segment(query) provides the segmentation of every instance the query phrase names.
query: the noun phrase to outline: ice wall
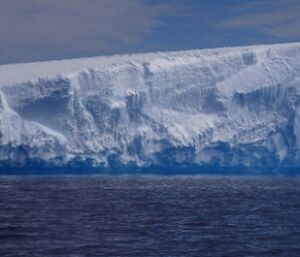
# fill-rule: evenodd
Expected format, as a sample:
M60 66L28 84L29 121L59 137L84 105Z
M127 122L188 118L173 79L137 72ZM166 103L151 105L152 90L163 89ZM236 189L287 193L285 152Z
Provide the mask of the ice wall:
M289 170L297 170L300 166L300 43L273 45L147 54L89 58L49 62L0 66L0 168L26 167L53 168L59 167L74 168L92 168L113 170L153 170L199 172L239 171L244 172L283 172Z

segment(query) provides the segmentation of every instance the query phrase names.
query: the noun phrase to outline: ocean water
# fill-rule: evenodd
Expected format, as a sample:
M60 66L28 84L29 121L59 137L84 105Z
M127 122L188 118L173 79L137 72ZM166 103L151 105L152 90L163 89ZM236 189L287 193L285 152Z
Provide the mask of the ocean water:
M111 256L115 257L122 256L154 257L183 256L241 257L246 256L280 256L295 257L300 256L300 178L294 177L218 177L192 176L188 177L140 176L25 176L7 177L1 176L0 181L0 256L31 256Z

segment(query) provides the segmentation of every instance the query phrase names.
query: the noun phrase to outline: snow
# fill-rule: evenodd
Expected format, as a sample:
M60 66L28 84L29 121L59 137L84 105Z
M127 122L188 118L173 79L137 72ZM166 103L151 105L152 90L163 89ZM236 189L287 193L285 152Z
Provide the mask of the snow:
M199 167L209 167L216 169L242 167L264 170L274 170L295 169L300 166L300 113L300 43L267 45L170 52L100 57L31 63L0 65L0 167L21 167L38 165L44 167L74 167L80 166L119 169L131 167L146 168L154 167L162 168Z

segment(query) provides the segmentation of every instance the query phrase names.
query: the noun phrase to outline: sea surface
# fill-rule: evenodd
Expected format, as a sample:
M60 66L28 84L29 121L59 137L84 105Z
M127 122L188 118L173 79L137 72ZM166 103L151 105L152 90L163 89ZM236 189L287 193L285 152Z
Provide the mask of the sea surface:
M26 176L13 177L1 176L0 183L0 257L37 256L100 256L113 257L123 256L152 257L189 256L206 257L280 256L295 257L300 256L300 177L260 177L174 176Z

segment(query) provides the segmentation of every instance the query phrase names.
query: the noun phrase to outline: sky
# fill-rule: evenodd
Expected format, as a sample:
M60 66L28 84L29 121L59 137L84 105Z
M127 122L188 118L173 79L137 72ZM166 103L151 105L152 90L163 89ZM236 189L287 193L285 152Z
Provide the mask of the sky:
M104 55L142 52L165 51L245 45L293 42L300 41L300 0L294 0L83 0L0 0L0 64L95 56Z

